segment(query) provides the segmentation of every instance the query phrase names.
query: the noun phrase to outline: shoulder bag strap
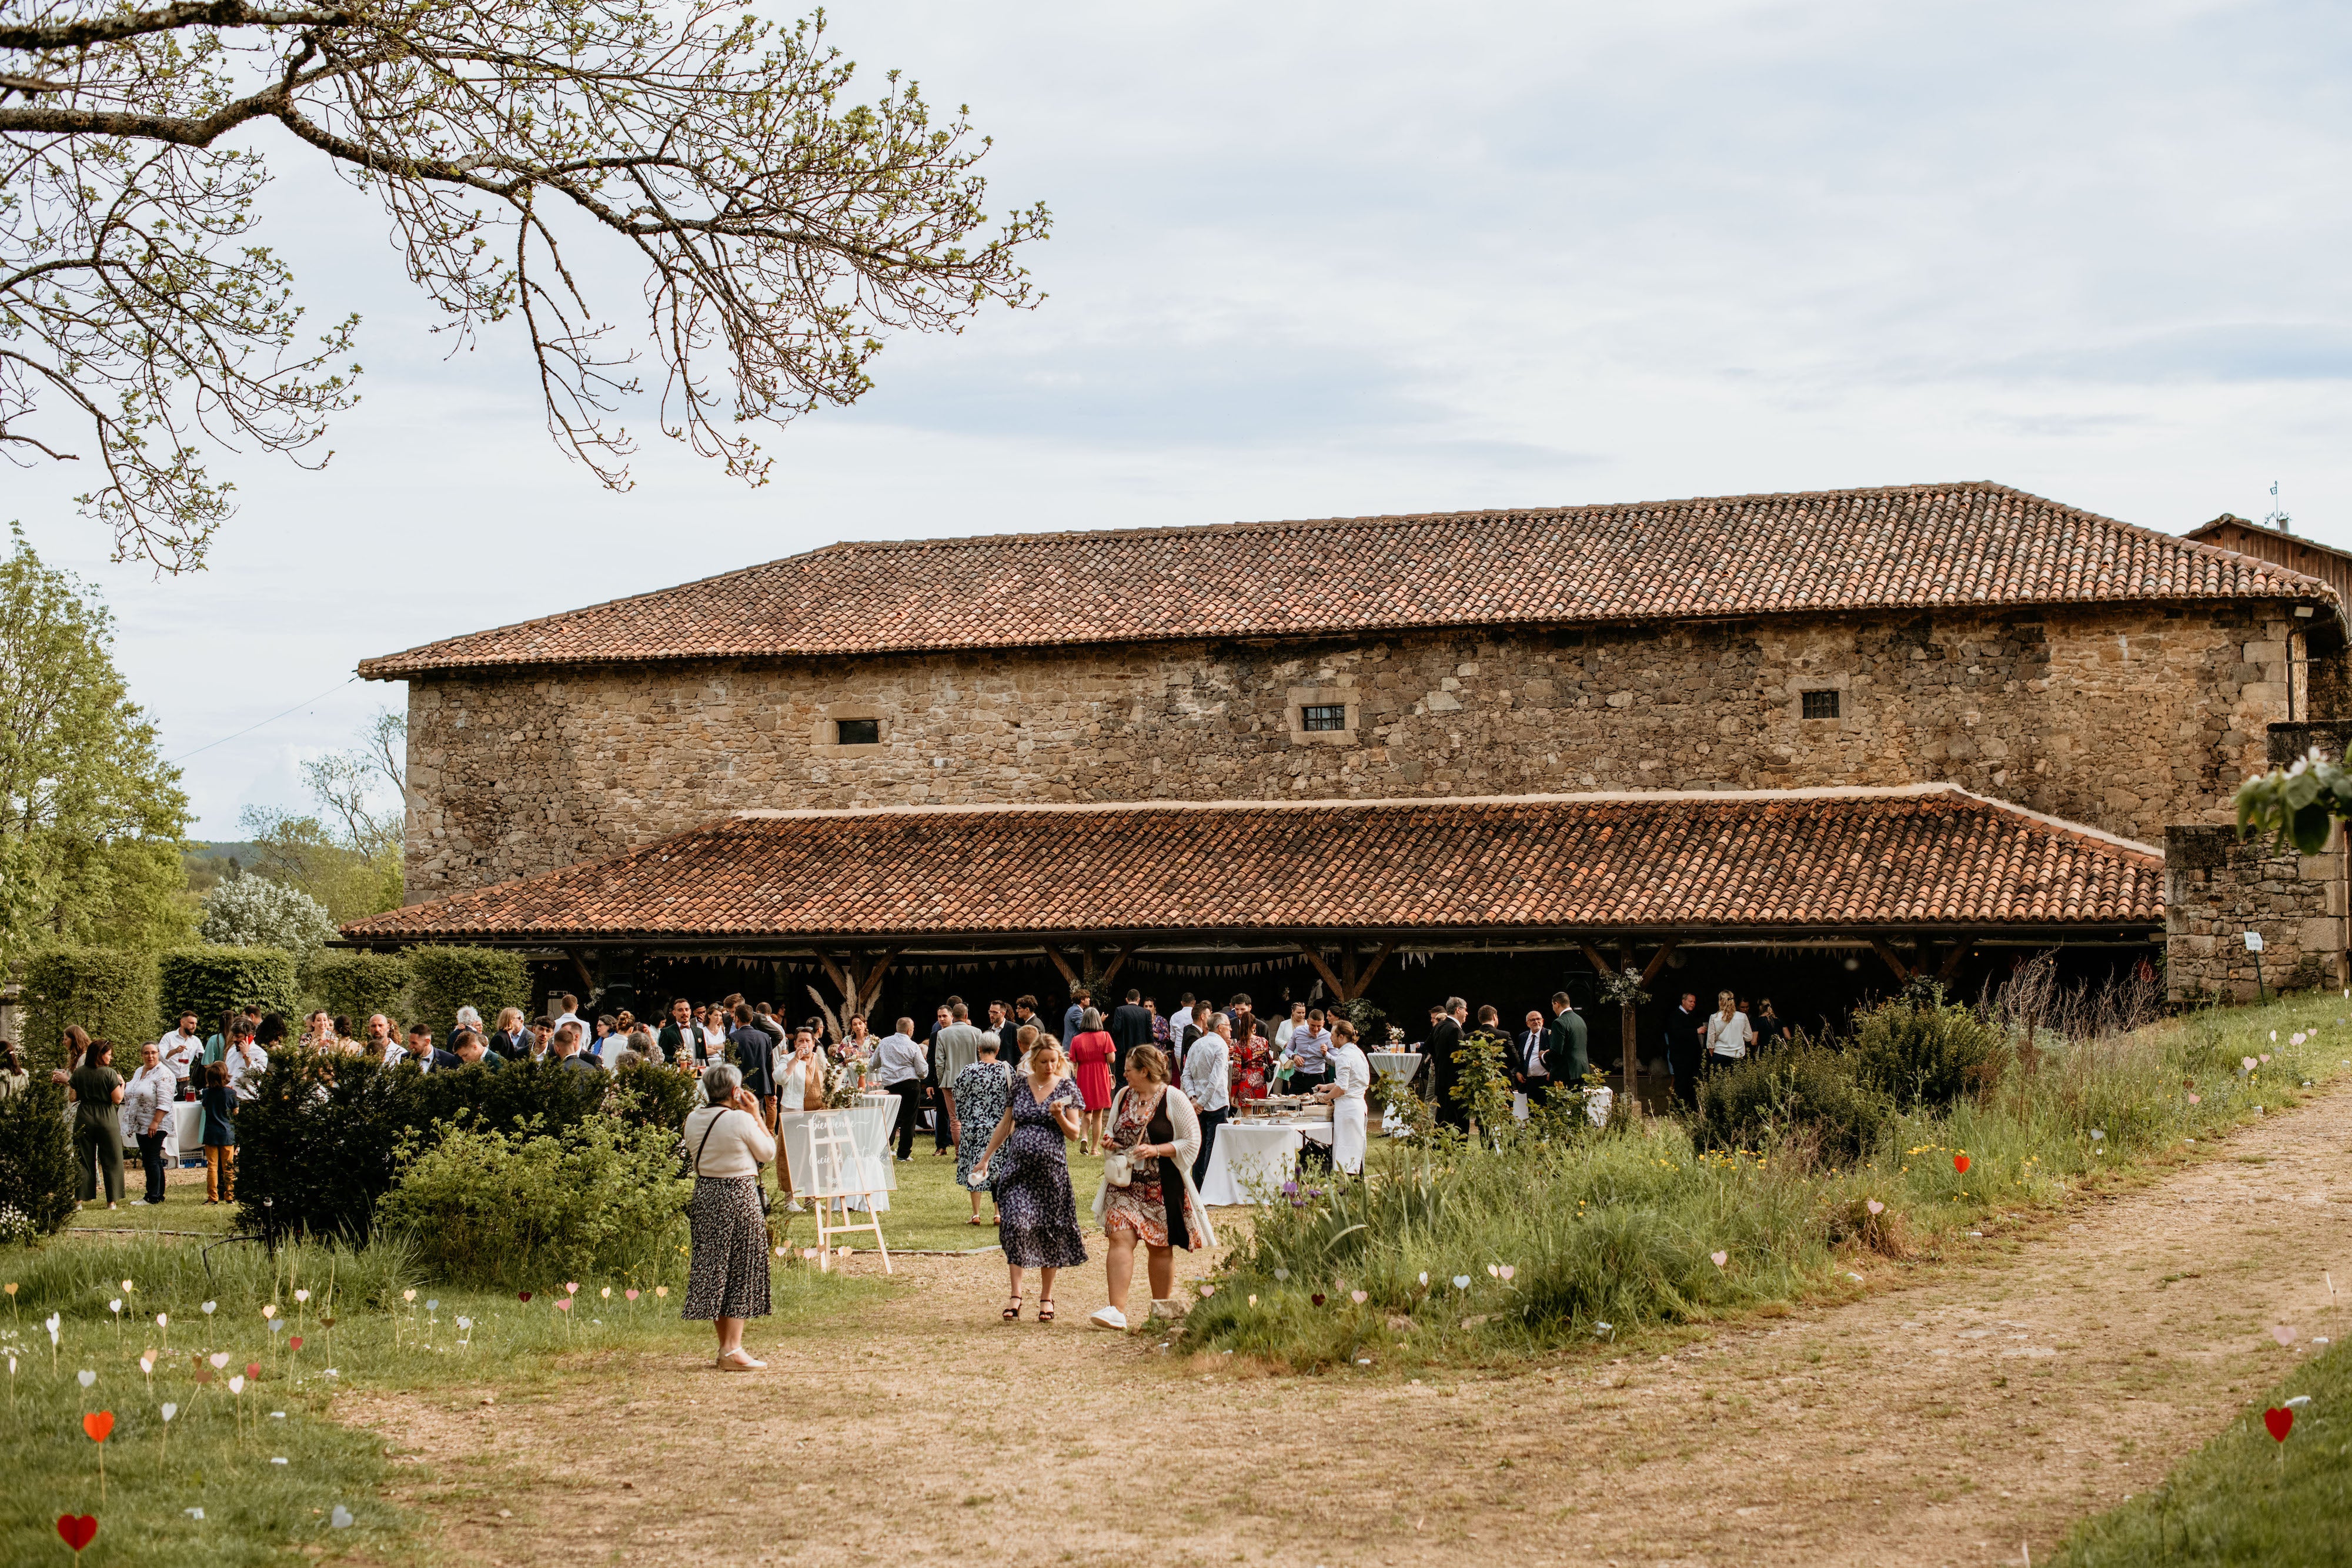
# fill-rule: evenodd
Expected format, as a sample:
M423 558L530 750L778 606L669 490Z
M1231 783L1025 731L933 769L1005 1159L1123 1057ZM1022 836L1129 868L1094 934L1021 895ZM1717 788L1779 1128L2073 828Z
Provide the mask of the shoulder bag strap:
M719 1114L707 1124L704 1135L698 1146L692 1166L692 1174L699 1178L699 1161L710 1137L719 1121L723 1120L730 1107L721 1107Z

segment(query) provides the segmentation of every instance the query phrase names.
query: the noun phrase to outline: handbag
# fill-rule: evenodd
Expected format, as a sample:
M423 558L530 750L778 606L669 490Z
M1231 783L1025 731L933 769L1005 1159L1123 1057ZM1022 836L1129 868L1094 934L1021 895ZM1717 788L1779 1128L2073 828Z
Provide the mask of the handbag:
M1128 1153L1122 1151L1110 1153L1105 1157L1104 1171L1105 1179L1109 1186L1123 1188L1130 1186L1133 1178L1133 1160ZM1114 1126L1127 1092L1123 1089L1112 1106L1110 1115Z

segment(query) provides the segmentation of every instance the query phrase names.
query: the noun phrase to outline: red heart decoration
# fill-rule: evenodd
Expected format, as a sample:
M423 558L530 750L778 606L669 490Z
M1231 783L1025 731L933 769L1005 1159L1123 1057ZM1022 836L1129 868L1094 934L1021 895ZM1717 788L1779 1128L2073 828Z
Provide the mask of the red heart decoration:
M246 1375L249 1381L258 1381L261 1375L262 1368L258 1363L249 1363L245 1369Z
M2291 1431L2294 1419L2294 1412L2292 1408L2273 1407L2265 1410L2263 1417L2265 1427L2273 1439L2283 1444Z
M1312 1304L1317 1307L1324 1306L1326 1298L1322 1293L1315 1293L1310 1298Z
M94 1516L87 1515L79 1516L60 1515L57 1521L56 1529L60 1537L78 1555L94 1538L99 1526Z
M289 1343L289 1350L298 1351L302 1347L304 1341L301 1336L297 1335L290 1338Z
M115 1419L110 1410L92 1413L86 1413L82 1418L82 1427L93 1442L103 1443L114 1428Z
M1964 1154L1955 1155L1953 1163L1956 1172L1965 1175L1970 1169L1971 1162L1969 1156Z
M532 1298L532 1292L527 1290L518 1291L519 1299L521 1302L528 1303Z

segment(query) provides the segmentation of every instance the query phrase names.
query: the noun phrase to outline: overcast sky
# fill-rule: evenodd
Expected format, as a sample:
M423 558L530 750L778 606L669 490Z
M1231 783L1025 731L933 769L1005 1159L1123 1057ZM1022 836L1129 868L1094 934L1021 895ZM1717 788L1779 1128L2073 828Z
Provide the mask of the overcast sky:
M242 805L300 803L298 759L337 746L403 687L345 683L362 656L708 575L839 539L1578 503L1988 477L2159 529L2270 510L2273 480L2300 532L2352 545L2352 288L2345 185L2352 174L2352 7L2316 4L1514 5L1196 4L1169 7L845 2L831 31L872 82L895 65L992 136L991 207L1046 201L1057 230L1031 263L1049 298L1034 313L995 312L959 338L894 342L858 408L814 414L776 440L774 481L751 491L654 439L631 495L609 495L552 449L510 337L449 361L401 277L381 214L277 140L268 238L294 260L318 318L361 310L364 403L339 422L326 473L229 459L245 503L201 575L164 580L104 561L107 540L73 514L71 474L0 472L5 504L47 556L97 580L121 617L120 659L184 767L203 836L231 837ZM624 316L635 287L617 270L604 297Z

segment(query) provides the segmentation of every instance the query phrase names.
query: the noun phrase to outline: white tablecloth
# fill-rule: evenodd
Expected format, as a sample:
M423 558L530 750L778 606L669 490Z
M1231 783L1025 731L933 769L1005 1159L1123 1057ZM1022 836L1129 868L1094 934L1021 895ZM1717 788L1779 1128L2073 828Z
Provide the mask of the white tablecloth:
M1329 1122L1231 1121L1218 1127L1204 1180L1199 1185L1202 1201L1213 1206L1251 1205L1265 1200L1296 1175L1298 1155L1306 1140L1329 1145L1334 1134Z
M184 1158L198 1161L203 1159L204 1109L200 1102L174 1102L168 1125L164 1157L168 1166Z
M860 1095L857 1104L846 1113L859 1160L864 1163L866 1182L874 1194L874 1211L886 1213L891 1207L887 1194L898 1186L890 1142L898 1101L894 1094ZM811 1118L825 1113L790 1112L779 1113L779 1140L797 1192L813 1186ZM867 1206L862 1198L851 1198L847 1207L862 1210Z

